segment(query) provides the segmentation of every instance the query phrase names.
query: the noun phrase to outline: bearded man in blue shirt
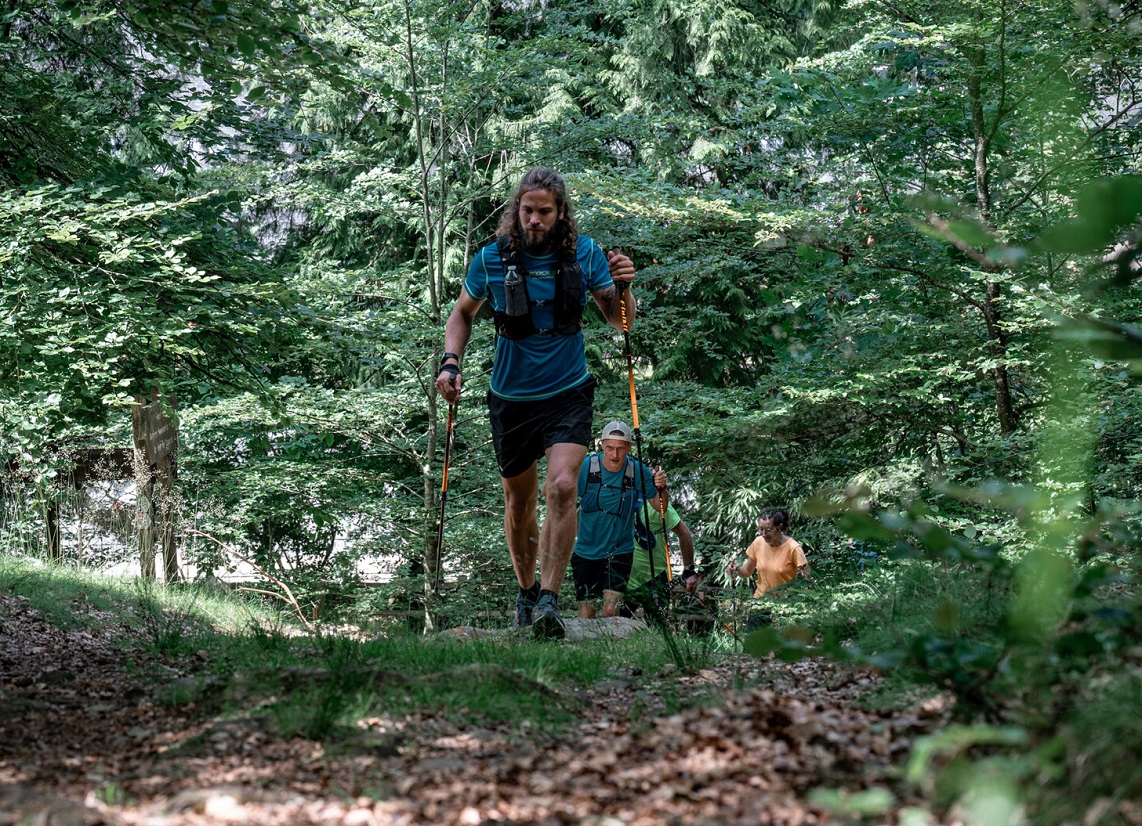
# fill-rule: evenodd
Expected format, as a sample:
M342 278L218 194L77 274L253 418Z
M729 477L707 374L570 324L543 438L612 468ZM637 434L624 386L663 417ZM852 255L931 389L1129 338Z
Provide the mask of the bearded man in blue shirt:
M579 234L565 182L555 170L537 167L525 174L503 213L495 242L483 247L473 260L445 327L445 347L436 389L450 403L461 395L462 359L478 311L486 300L492 305L497 335L488 404L494 445L505 498L505 536L519 586L515 626L531 626L537 637L558 638L565 635L557 600L578 531L576 498L579 473L590 442L595 382L587 370L581 318L589 294L614 329L629 328L635 317L635 300L629 287L635 272L630 258L616 250L604 252L595 241ZM546 456L547 472L543 489L548 513L541 530L537 520L538 460Z

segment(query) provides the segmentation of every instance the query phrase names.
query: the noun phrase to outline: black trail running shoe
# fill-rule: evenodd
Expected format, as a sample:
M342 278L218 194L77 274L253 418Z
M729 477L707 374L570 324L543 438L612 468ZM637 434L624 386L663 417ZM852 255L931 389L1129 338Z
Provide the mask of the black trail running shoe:
M533 625L533 617L536 606L536 601L530 598L523 593L519 593L517 597L517 609L515 618L512 627L514 629L524 628Z
M546 593L539 599L533 612L533 621L532 626L535 637L542 639L562 639L565 635L565 628L558 609L556 598Z

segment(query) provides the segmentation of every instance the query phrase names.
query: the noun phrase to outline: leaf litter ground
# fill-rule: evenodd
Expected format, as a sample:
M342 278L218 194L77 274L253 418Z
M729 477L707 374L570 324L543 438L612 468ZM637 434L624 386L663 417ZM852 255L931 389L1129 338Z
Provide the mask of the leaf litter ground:
M894 785L915 737L943 725L947 710L932 699L907 710L875 711L859 705L881 678L817 659L793 663L730 656L697 674L632 675L607 680L565 699L576 706L578 723L558 734L509 726L466 726L442 712L365 720L360 737L332 745L276 734L258 720L221 719L192 704L172 708L156 702L154 690L131 674L154 673L155 663L113 645L113 631L60 631L19 597L0 597L0 826L25 823L136 826L198 826L202 824L521 824L813 824L846 822L809 800L814 788L853 792ZM666 697L699 696L711 701L668 714ZM878 821L892 823L904 794ZM170 670L172 682L186 675Z

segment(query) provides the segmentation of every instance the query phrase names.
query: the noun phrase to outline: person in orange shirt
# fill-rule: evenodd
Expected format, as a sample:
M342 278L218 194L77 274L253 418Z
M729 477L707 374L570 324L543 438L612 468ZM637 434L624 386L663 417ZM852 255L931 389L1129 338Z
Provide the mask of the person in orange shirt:
M730 576L745 578L757 573L757 584L753 594L753 598L759 598L772 589L797 577L809 579L810 571L807 559L799 543L785 533L789 525L789 515L783 508L772 507L763 509L758 520L759 535L746 550L747 560L740 567L732 561L727 569ZM763 623L767 612L763 611L758 618ZM747 627L760 623L748 622Z

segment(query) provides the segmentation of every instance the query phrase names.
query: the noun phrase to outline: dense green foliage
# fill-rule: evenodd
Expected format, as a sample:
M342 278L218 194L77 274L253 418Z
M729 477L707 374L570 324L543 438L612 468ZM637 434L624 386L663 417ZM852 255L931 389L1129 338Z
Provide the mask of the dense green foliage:
M499 204L523 169L543 163L566 173L585 233L630 252L638 268L639 321L632 332L646 449L666 466L703 560L716 572L749 541L759 506L786 503L818 576L779 609L780 622L820 631L819 651L886 664L956 692L967 721L1017 725L1035 747L1065 743L1044 765L1075 769L1091 752L1073 735L1102 700L1123 705L1132 695L1111 676L1132 666L1142 625L1135 586L1142 408L1136 378L1142 347L1136 265L1142 252L1137 4L792 0L776 3L441 4L424 1L167 4L15 1L0 12L0 481L2 553L42 554L46 502L73 502L78 524L93 501L63 484L77 448L129 445L129 405L158 388L176 399L181 427L177 507L180 555L202 576L249 564L310 620L392 611L447 623L502 623L512 598L495 469L482 408L491 356L491 324L480 323L466 356L445 534L446 591L431 595L444 423L433 382L443 323L471 255L491 238ZM628 413L622 341L590 311L587 338L601 422ZM1057 785L1036 797L1033 788L1052 772L1012 759L1005 789L1046 822ZM803 653L802 636L761 635L753 644ZM381 590L360 581L381 559L394 576ZM71 529L63 555L80 560L84 529ZM942 790L944 806L971 783ZM971 757L970 737L947 748Z

